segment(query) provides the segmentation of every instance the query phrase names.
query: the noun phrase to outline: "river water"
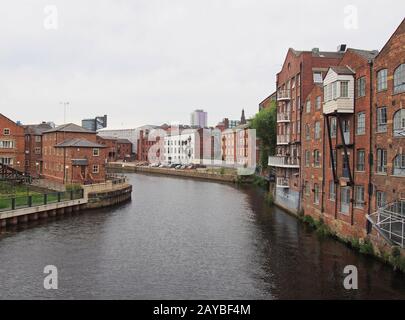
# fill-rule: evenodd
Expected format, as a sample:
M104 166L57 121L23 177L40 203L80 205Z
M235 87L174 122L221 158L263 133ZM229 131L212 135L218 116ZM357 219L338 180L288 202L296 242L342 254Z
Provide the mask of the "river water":
M271 208L264 204L262 192L255 188L169 177L134 174L129 176L134 188L132 201L117 207L67 216L3 231L0 235L0 299L7 299L186 299L352 299L405 299L405 277L395 272L389 267L373 259L356 253L343 244L328 238L321 238L312 230L278 208ZM346 265L355 265L358 269L358 290L352 291L345 290L343 286L343 270ZM58 270L58 290L44 290L43 283L45 276L43 272L46 265L55 265Z

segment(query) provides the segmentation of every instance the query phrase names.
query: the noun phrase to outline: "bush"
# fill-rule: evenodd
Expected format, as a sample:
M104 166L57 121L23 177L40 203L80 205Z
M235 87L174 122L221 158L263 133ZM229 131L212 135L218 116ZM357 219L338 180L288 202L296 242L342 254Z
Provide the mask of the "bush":
M77 191L82 189L81 185L79 184L69 184L67 185L66 186L66 191Z
M360 253L368 255L373 255L374 253L374 249L370 241L366 240L364 243L360 244L360 248L359 249Z
M223 175L225 174L225 168L222 167L220 170L220 174Z
M270 206L272 206L274 203L274 198L271 192L270 192L266 194L265 198L265 202Z

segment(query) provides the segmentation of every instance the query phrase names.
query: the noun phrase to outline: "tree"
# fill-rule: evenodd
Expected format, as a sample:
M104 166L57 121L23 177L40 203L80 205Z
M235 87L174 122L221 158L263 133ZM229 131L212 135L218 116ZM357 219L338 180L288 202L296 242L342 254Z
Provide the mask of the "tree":
M260 162L263 169L266 169L268 165L268 155L274 155L276 151L277 127L277 111L276 102L272 100L270 107L260 110L251 121L251 128L256 130L256 135L260 140Z

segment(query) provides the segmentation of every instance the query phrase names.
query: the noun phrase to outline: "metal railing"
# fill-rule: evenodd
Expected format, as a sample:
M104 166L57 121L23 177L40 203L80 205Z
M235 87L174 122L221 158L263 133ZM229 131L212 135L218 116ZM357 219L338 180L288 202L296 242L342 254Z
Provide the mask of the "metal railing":
M279 187L289 187L289 178L285 177L277 177L276 185Z
M83 189L74 190L63 192L57 192L41 194L35 194L23 196L18 196L0 197L0 212L39 206L43 205L74 200L80 199L84 198Z
M279 90L277 93L277 100L289 100L290 98L290 90L286 89L284 90Z
M277 120L278 122L287 121L287 122L290 121L290 114L288 113L282 112L284 113L277 113Z
M270 156L268 161L268 165L270 166L277 167L298 167L299 165L299 160L297 157L283 156Z
M277 138L277 144L286 144L290 143L290 137L287 135L278 135Z
M111 173L110 173L106 175L106 180L112 181L112 184L123 184L127 182L128 180L126 176L121 174Z
M393 243L403 248L405 247L405 200L399 200L389 204L381 208L376 212L367 217L367 218L381 235L388 240Z

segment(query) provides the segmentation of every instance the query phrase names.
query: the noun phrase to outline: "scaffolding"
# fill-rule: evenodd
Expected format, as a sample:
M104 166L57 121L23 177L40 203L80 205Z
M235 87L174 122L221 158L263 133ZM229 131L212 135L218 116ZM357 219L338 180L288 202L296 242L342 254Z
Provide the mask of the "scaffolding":
M405 200L398 200L378 209L378 211L372 214L367 216L367 218L373 226L390 244L394 244L400 246L401 248L405 248Z

